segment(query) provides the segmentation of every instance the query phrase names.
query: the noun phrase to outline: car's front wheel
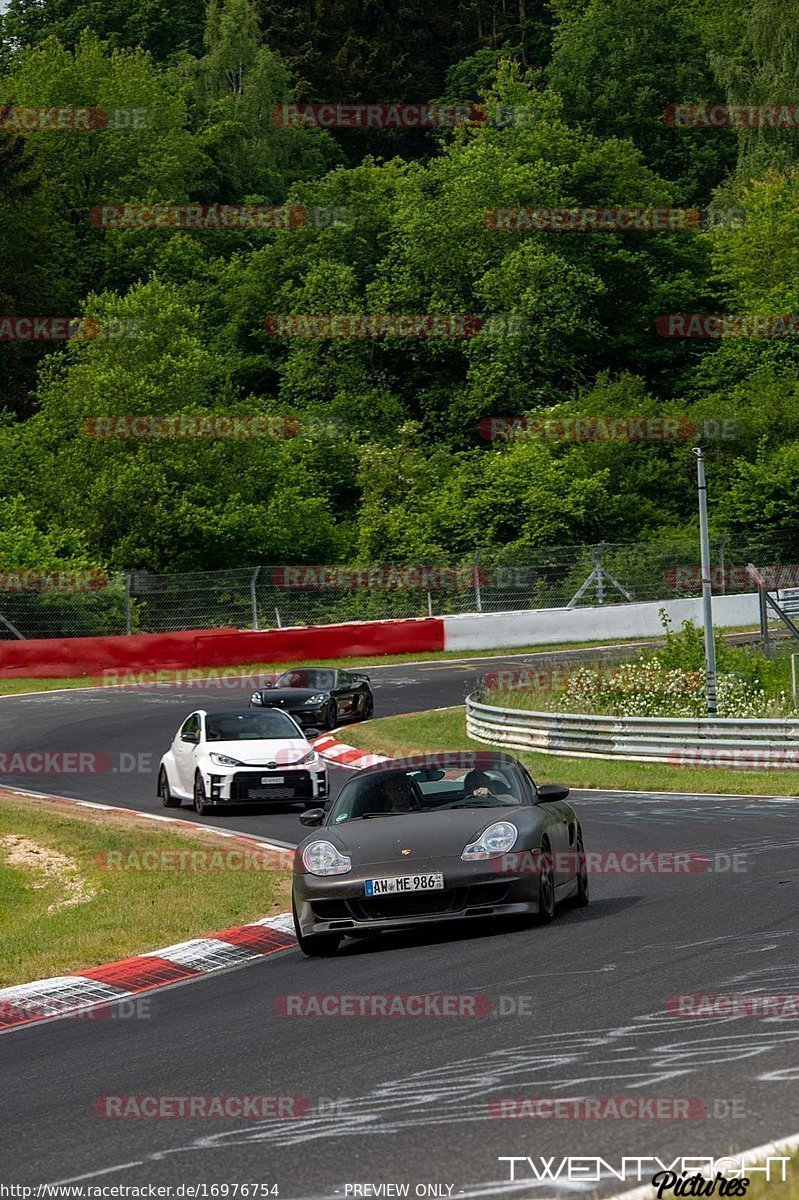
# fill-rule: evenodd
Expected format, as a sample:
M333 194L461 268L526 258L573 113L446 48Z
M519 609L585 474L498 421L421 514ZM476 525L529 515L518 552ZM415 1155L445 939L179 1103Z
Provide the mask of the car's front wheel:
M335 700L331 699L326 710L324 723L325 729L329 731L335 729L338 723L338 709Z
M204 782L201 774L198 772L195 777L194 786L194 809L197 815L202 816L207 815L210 810L207 800Z
M292 898L292 909L294 924L298 945L303 954L310 957L328 957L334 955L338 950L341 940L340 934L325 934L304 936L301 931L294 900Z
M173 808L180 807L181 801L179 797L175 797L171 792L167 773L165 768L162 766L159 773L157 790L159 798L163 807L168 808Z

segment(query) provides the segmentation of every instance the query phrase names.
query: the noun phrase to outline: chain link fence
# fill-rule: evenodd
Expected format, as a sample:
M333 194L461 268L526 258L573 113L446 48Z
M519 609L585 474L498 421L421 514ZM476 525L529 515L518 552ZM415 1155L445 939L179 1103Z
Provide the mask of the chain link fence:
M262 629L363 620L451 615L456 613L621 604L701 595L698 539L690 541L565 546L526 551L478 551L469 562L457 564L406 564L367 566L270 566L168 575L137 571L109 576L104 585L87 592L14 587L14 576L6 572L0 595L0 638L43 638L145 633L210 628ZM726 539L711 544L714 594L751 592L754 588L745 568L750 561L760 568L773 590L799 586L798 556L771 544L745 545Z

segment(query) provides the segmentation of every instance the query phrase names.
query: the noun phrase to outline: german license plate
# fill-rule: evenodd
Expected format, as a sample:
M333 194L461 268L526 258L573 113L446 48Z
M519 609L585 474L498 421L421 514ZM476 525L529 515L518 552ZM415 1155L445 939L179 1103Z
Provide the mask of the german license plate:
M261 783L267 785L272 785L283 784L285 781L285 776L273 776L261 777Z
M365 895L369 897L390 894L401 894L415 892L437 890L444 890L443 873L432 873L397 877L385 877L365 880Z

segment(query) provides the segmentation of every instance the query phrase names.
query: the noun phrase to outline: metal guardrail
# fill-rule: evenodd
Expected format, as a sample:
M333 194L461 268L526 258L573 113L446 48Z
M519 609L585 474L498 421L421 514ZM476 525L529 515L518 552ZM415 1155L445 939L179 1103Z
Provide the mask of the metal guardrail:
M799 769L799 719L740 719L619 717L501 708L484 704L472 695L466 699L467 731L471 738L488 744L555 755L626 761L749 769Z

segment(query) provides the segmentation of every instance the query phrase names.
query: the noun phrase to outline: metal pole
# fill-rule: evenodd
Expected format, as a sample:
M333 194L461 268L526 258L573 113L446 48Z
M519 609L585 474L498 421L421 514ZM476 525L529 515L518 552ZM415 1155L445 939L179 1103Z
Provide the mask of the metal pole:
M250 586L252 614L252 627L254 631L259 631L257 606L256 583L261 568L259 566L254 569L251 579Z
M131 588L132 578L130 573L125 573L125 609L126 635L131 635Z
M797 656L794 652L791 656L792 686L792 695L794 706L796 706L797 698L797 679L796 660Z
M482 613L482 604L480 584L479 564L482 556L482 550L478 549L475 554L474 575L474 582L476 609L478 613Z
M599 605L604 605L604 592L603 561L605 544L602 541L595 549L594 553L597 600Z
M278 629L282 628L281 619L279 611L279 607L275 606L275 611L277 626Z
M431 592L428 589L427 593L428 611L428 615L431 619L433 616L433 608Z
M717 713L715 644L713 627L710 555L707 507L707 490L705 474L703 452L701 448L695 447L693 451L697 458L697 481L699 504L704 633L705 644L707 712L709 717L715 717Z

